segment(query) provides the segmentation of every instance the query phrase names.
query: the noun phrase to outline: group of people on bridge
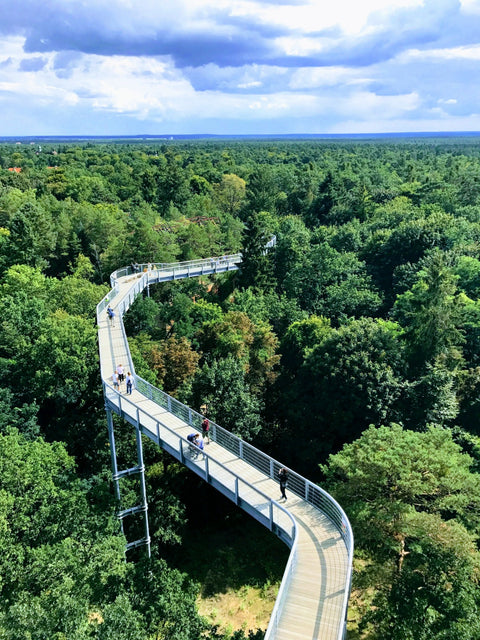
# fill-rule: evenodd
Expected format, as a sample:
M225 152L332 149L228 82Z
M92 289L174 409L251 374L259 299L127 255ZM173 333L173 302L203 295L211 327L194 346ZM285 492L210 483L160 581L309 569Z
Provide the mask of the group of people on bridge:
M209 419L205 417L201 424L202 430L202 435L196 432L192 432L187 436L187 440L190 444L189 449L191 457L196 457L202 452L205 458L204 449L205 439L210 443L209 433L210 429ZM114 389L120 392L120 385L126 382L126 394L131 394L133 386L133 375L128 371L125 378L124 368L122 364L118 364L112 376ZM281 493L281 499L287 501L286 491L289 473L285 466L278 471L278 476ZM107 308L107 315L110 320L111 325L115 327L115 313L109 304ZM139 265L131 265L136 273ZM228 260L228 256L222 256L221 260Z
M118 364L112 375L112 378L114 389L120 392L120 386L124 381L126 384L126 389L125 393L131 395L132 391L134 379L130 371L127 372L125 377L125 370L122 364Z

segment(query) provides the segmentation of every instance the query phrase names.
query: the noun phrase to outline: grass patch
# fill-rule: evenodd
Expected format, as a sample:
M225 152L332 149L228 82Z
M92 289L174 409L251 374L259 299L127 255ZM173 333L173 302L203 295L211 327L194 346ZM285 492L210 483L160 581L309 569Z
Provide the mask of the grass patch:
M265 630L268 625L278 589L278 585L270 585L268 589L255 587L245 587L238 590L228 589L224 592L207 597L199 596L197 603L200 615L204 616L210 624L218 624L221 631L234 631L238 629L242 629L247 632L251 630L261 629Z
M203 484L197 490L199 494L194 506L188 510L189 524L184 532L181 548L169 553L169 562L188 575L201 585L198 601L199 613L210 621L226 631L266 629L290 551L277 537L207 485Z

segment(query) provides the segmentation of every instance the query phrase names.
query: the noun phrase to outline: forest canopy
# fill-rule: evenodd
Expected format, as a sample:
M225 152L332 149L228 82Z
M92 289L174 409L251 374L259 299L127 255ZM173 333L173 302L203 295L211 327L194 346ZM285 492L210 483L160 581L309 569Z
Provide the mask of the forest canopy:
M130 639L248 638L248 630L220 630L198 614L195 602L201 586L173 566L174 549L181 549L193 514L186 473L165 455L145 447L154 559L123 562L124 539L116 519L96 345L95 306L108 290L110 272L132 263L171 262L243 252L242 270L221 276L158 285L136 301L124 320L137 373L197 410L206 403L211 418L331 491L351 519L357 543L350 621L351 636L368 640L478 638L480 457L480 139L424 138L416 140L314 141L216 141L0 145L0 358L3 371L0 400L0 536L4 553L0 562L0 638L126 638ZM133 436L119 421L119 457L127 462ZM266 253L265 244L274 235L277 245ZM137 491L133 481L126 499Z

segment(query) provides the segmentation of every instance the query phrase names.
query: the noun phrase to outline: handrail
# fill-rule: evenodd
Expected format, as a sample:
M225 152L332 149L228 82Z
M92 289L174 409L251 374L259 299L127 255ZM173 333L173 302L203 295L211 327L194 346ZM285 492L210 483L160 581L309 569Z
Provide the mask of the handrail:
M297 559L297 550L298 538L296 537L291 550L278 592L269 622L269 623L264 636L264 640L269 640L274 637L274 634L277 630L280 617L285 598L289 587Z
M171 436L168 440L170 446L172 442L178 443L178 448L176 451L181 459L186 458L185 449L189 450L191 443L185 438L179 437L178 433L157 417L152 416L147 410L138 408L134 402L116 390L109 384L105 381L102 381L104 396L107 400L109 404L119 411L121 415L126 415L136 422L141 422L139 414L143 414L152 421L156 427L155 432L145 427L144 433L158 444L163 440L167 440L165 436L162 438L160 432L160 427ZM273 509L269 507L268 511L271 517L271 524L270 528L272 529L274 524L284 532L286 537L286 541L291 548L296 541L297 535L297 527L296 522L292 515L283 506L236 474L219 461L215 460L214 463L216 467L220 467L226 474L231 476L247 487L250 491L254 491L256 495L262 498L265 503L273 505L285 514L291 520L291 529L290 533L280 522L273 522ZM213 460L208 452L199 450L203 457L200 462L205 461L205 470L209 469L209 464L208 460ZM131 406L131 413L126 411L123 405L126 404ZM116 398L116 402L112 399ZM196 466L200 466L197 462Z
M339 504L323 489L289 468L289 487L290 491L321 510L335 524L348 547L349 541L347 518ZM249 464L273 479L277 477L279 469L285 466L278 461L214 422L210 420L210 438ZM200 430L204 416L151 384L139 376L135 376L136 388L145 396L195 429Z
M187 271L187 278L192 269L206 267L209 273L216 273L219 269L223 272L226 266L240 264L242 260L242 253L220 256L210 258L187 261L171 263L159 263L155 262L136 264L138 270L134 270L133 266L124 267L117 270L111 274L110 278L112 290L117 280L122 277L127 276L140 276L148 273L150 278L154 274L168 273L168 272L179 273Z
M141 273L134 273L132 267L124 267L111 274L112 290L97 304L97 321L100 322L100 316L119 289L118 281L120 277L135 275L132 285L124 295L116 308L128 357L130 370L133 374L136 388L148 398L195 429L199 430L204 416L149 383L135 373L122 318L135 299L150 283L158 282L162 275L168 276L176 274L180 277L198 276L198 268L203 273L216 273L222 266L224 271L241 263L241 253L226 257L198 260L181 263L146 265L153 267ZM326 515L338 530L346 546L348 558L345 594L342 605L343 628L339 630L338 640L343 640L346 635L346 615L350 590L353 555L353 533L348 518L336 500L320 487L293 471L289 469L289 487L291 491ZM272 479L276 478L279 469L284 465L210 420L210 435L211 439ZM290 539L291 551L268 628L265 635L265 640L271 640L277 627L279 615L296 561L296 524L290 513L266 495L270 504L280 508L287 513L294 523L294 533ZM110 387L111 392L119 397L119 412L123 402L130 402L139 413L138 407ZM242 482L258 493L256 489L237 476L236 483ZM106 398L112 394L105 392L110 386L104 380L104 392ZM157 440L160 444L160 433Z

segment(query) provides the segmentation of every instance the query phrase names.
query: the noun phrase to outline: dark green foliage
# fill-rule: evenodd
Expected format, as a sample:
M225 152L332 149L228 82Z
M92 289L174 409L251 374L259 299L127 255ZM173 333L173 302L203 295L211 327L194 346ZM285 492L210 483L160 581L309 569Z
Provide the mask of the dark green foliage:
M433 428L422 434L404 430L397 425L376 429L371 427L357 440L329 459L328 465L324 467L329 487L340 501L350 505L350 514L358 545L385 568L380 581L369 586L375 589L374 607L364 619L363 626L367 628L372 622L372 637L396 640L403 638L476 638L479 632L477 611L480 601L477 587L480 558L475 543L479 525L477 506L480 500L480 482L477 474L471 471L473 459L461 451L448 430Z
M282 364L287 371L295 375L304 362L308 354L328 336L331 330L331 324L329 320L325 318L312 315L307 319L291 323L286 332L281 344L282 360Z
M13 428L19 431L27 438L36 438L40 433L37 416L38 412L38 405L34 402L31 404L24 403L21 407L17 404L14 394L8 387L0 389L0 434L6 434L9 429Z
M188 185L187 178L173 151L169 151L165 154L166 164L162 171L157 174L157 183L156 187L158 208L163 216L171 203L175 205L183 205L186 201L188 197Z
M27 202L12 214L7 227L9 234L8 252L10 264L25 264L45 268L48 264L48 260L53 254L55 246L56 236L51 213L43 208L39 203Z
M129 310L129 313L125 316L124 323L127 335L133 337L142 332L147 332L153 337L159 337L165 334L164 326L160 326L159 320L160 310L158 304L152 298L139 296L135 301Z
M338 448L344 442L358 435L370 424L379 424L396 418L398 403L402 394L402 359L398 341L399 327L393 324L366 318L351 322L332 332L322 331L315 339L320 341L307 350L304 361L294 382L293 396L299 399L292 406L292 414L302 413L303 417L296 430L298 438L308 443L309 455L318 459L322 451Z
M251 213L247 219L243 236L243 243L241 275L241 283L243 287L253 287L257 288L261 291L267 291L274 286L273 263L272 251L267 252L264 248L271 238L272 233L268 226L265 216L258 213Z
M152 632L172 640L197 639L204 627L195 610L196 586L178 572L168 568L165 562L156 560L146 563L126 564L124 560L124 541L118 533L117 525L110 515L115 505L99 501L100 492L89 488L75 476L74 462L59 443L49 444L41 440L27 441L16 432L0 437L0 511L2 554L0 565L2 600L0 618L3 637L14 639L27 633L33 638L55 637L84 638L117 638L145 640ZM92 507L92 498L96 495L98 504Z
M198 408L206 402L211 419L258 443L303 474L316 476L319 464L348 443L377 467L368 470L357 457L333 488L356 526L357 546L369 569L360 574L363 627L369 638L418 638L474 640L478 637L477 487L466 465L478 471L480 364L480 198L480 147L477 139L428 139L406 141L214 141L119 144L46 144L40 153L26 145L0 145L0 361L3 373L0 406L0 434L9 442L8 466L23 470L29 455L40 474L38 488L27 483L34 505L20 483L18 496L2 477L0 484L0 531L6 577L1 576L0 628L5 638L126 638L224 638L217 630L204 628L194 612L196 588L158 559L158 553L182 542L187 520L181 498L186 480L178 468L146 447L154 557L151 566L124 564L107 480L110 476L94 321L95 305L106 294L110 272L133 262L162 263L243 252L242 271L150 287L150 297L136 301L125 320L137 372ZM132 429L119 425L118 449L122 462L131 467ZM396 421L405 427L382 427L380 442L367 427ZM8 521L17 501L22 531ZM136 500L134 480L125 491L125 500ZM265 253L265 244L275 234L277 248ZM468 459L450 443L450 435L473 459ZM417 477L420 494L404 490ZM234 640L262 635L237 631ZM12 165L23 168L20 174L7 171ZM76 509L90 516L80 521ZM372 494L362 492L371 480Z
M288 296L298 300L302 308L310 313L335 318L342 316L374 316L381 306L381 299L371 283L371 279L366 272L365 264L357 259L354 253L338 252L325 242L311 246L309 250L304 248L302 257L294 263L287 273L283 282L283 287Z
M412 289L398 297L394 310L394 315L405 328L405 338L407 345L407 355L412 371L418 374L428 363L432 363L438 356L443 356L451 367L458 358L458 353L463 343L463 336L460 329L462 300L456 297L456 280L443 253L435 251L424 260L423 269L419 271L417 281Z
M245 373L242 363L236 358L230 356L213 361L210 366L207 362L194 379L186 395L185 399L191 406L199 408L203 403L209 407L209 416L224 427L243 438L250 439L260 430L261 425L260 420L261 400L250 392L246 380Z
M274 213L277 198L278 190L275 179L275 174L271 166L264 165L256 165L249 177L247 185L247 210L250 212L267 212Z

